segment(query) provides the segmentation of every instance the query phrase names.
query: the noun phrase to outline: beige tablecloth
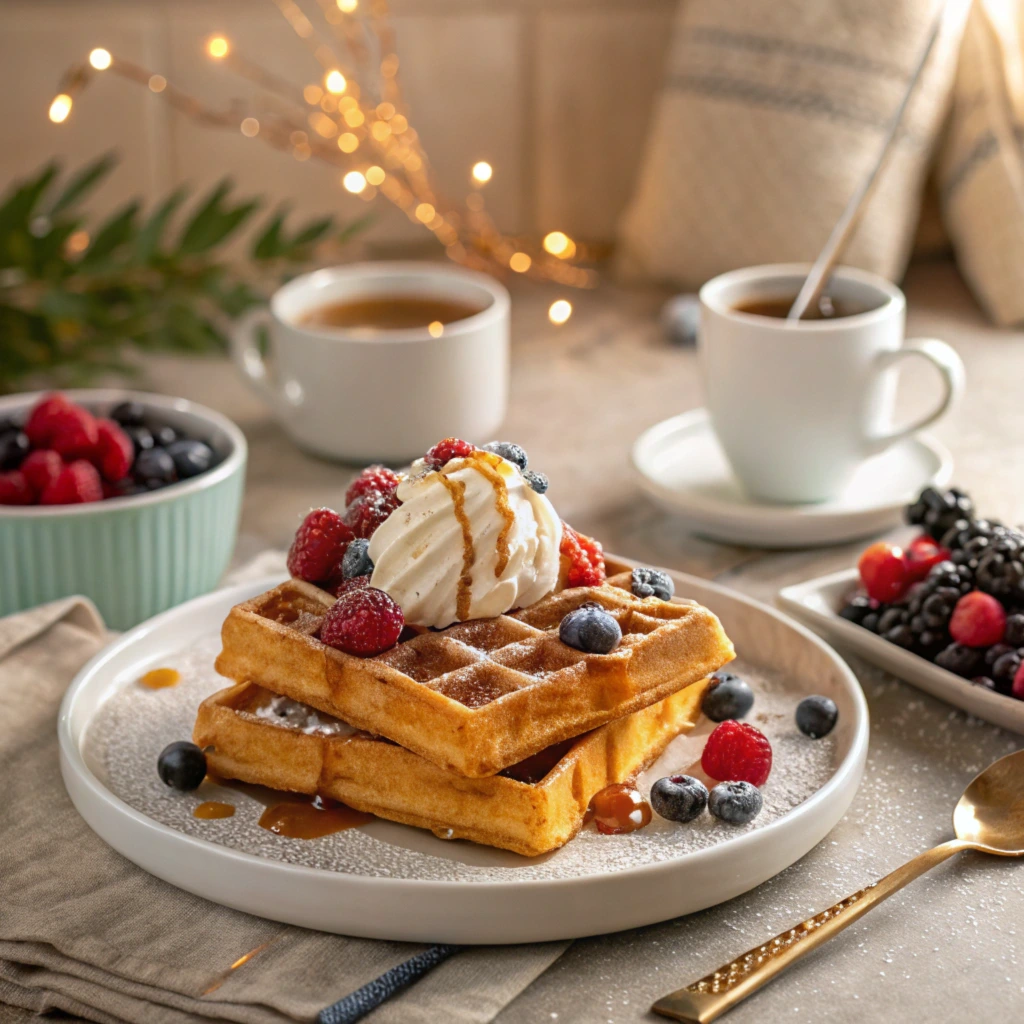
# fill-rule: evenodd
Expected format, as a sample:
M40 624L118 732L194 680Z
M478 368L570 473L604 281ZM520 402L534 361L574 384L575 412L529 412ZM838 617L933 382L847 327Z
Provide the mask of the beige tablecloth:
M110 639L92 604L80 599L70 599L0 620L0 898L0 1003L37 1011L58 1009L106 1024L180 1024L201 1019L260 1024L313 1019L317 1012L420 950L421 946L334 936L266 921L212 904L153 878L112 850L90 830L71 805L60 777L55 729L59 703L74 673ZM561 955L567 943L465 950L366 1018L374 1024L446 1021L469 1024L488 1021ZM260 951L236 971L229 966L254 949Z

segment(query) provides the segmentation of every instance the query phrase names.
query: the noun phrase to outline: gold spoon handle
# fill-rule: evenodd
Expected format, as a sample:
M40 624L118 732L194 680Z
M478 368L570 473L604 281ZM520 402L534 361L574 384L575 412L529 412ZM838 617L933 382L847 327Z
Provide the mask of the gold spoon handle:
M958 839L949 841L924 852L875 883L847 897L828 909L804 921L695 982L660 999L652 1007L653 1011L676 1020L698 1024L708 1024L764 985L791 964L857 920L873 907L955 853L972 848L972 844Z

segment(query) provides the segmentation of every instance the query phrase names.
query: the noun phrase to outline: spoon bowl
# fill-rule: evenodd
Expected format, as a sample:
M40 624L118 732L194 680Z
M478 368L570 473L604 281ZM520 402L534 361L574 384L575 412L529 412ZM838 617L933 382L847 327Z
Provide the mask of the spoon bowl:
M958 838L985 852L1003 856L1024 856L1024 749L996 761L976 777L967 788L954 810L953 825Z

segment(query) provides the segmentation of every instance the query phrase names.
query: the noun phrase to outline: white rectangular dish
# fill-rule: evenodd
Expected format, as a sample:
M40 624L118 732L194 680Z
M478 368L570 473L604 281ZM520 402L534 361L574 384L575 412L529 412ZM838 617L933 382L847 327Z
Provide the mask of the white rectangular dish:
M779 592L779 604L788 612L816 630L828 640L848 647L866 659L937 698L980 718L1024 736L1024 701L990 691L933 664L918 655L894 645L868 630L841 617L838 613L847 597L857 586L858 575L856 569L850 569L784 588Z

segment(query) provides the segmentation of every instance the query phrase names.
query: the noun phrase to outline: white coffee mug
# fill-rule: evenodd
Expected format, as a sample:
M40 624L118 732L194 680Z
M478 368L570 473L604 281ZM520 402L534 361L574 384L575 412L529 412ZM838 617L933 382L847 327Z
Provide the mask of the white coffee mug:
M747 268L723 274L706 283L700 291L701 317L698 342L707 406L714 430L739 481L753 498L782 503L816 503L837 496L864 459L906 438L943 416L964 389L964 365L948 344L934 339L904 339L905 299L900 289L876 275L843 266L834 272L827 292L839 303L864 311L832 319L795 321L738 311L736 305L795 296L810 267L802 265L774 265ZM892 422L897 386L897 364L910 355L930 361L941 374L943 394L932 411L911 424L895 428Z
M509 294L501 284L486 275L442 264L419 262L370 262L322 269L294 279L274 293L268 309L257 310L241 320L231 336L233 358L247 379L272 407L285 430L298 445L321 456L355 462L409 460L423 454L429 446L450 435L481 443L491 439L505 418L509 373ZM388 297L434 299L477 307L480 312L444 326L440 336L433 336L426 326L406 329L335 328L301 324L304 317L317 308L345 301ZM267 327L271 351L264 357L257 342L257 328Z

